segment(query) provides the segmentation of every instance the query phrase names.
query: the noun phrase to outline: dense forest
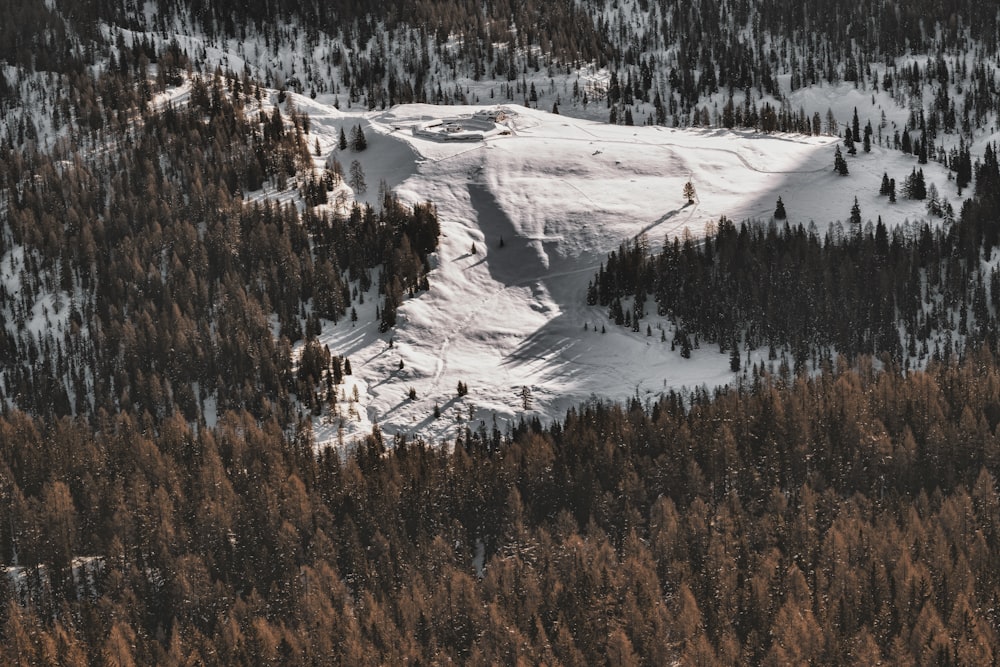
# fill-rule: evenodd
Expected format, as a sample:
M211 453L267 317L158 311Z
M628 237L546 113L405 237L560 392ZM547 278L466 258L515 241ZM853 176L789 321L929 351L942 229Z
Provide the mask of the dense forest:
M165 1L146 3L13 0L0 23L0 259L0 444L0 663L11 664L736 664L986 665L998 661L1000 577L1000 320L1000 171L994 146L972 159L975 130L995 123L998 14L989 2L649 1L292 3ZM975 195L952 220L890 229L858 211L823 235L808 226L721 221L704 242L673 238L655 255L641 241L622 245L596 275L587 298L637 333L654 315L671 320L675 347L715 346L731 355L737 385L615 405L595 399L546 424L531 418L508 430L469 421L456 442L430 443L372 435L348 448L316 448L309 419L334 401L351 361L315 339L324 324L351 318L365 298L378 303L378 329L390 337L399 304L434 285L430 258L440 234L434 203L406 206L384 187L374 208L343 200L343 161L366 148L360 127L324 161L310 138L310 120L283 90L333 94L346 105L470 101L469 80L518 102L600 103L612 121L839 134L841 119L789 105L785 94L805 86L849 81L862 91L886 91L913 110L904 128L862 118L863 138L946 164ZM574 86L563 100L554 77L607 66L608 86ZM244 67L222 66L207 55L226 40L249 44ZM914 171L900 195L934 202ZM190 99L173 105L160 94L190 80ZM750 352L764 348L777 371L750 363ZM197 32L203 41L181 47L176 28ZM546 72L554 83L536 90L527 73ZM292 195L282 204L258 195L263 188ZM863 140L856 116L844 144ZM291 62L276 64L284 48L298 49Z
M76 75L139 49L148 63L159 64L159 56L167 51L167 71L182 57L196 69L210 67L209 48L234 49L265 85L311 93L335 93L343 102L373 109L408 102L457 103L503 99L533 106L570 103L581 108L596 103L612 122L754 128L766 131L819 131L820 109L805 109L788 101L791 93L810 86L849 83L861 91L888 92L899 105L913 109L912 130L921 114L933 157L950 142L934 142L939 133L960 133L970 140L974 130L988 127L998 109L996 63L998 16L990 3L868 0L846 4L813 0L792 5L784 0L665 2L647 0L471 3L386 0L375 3L238 2L162 1L146 4L147 12L125 2L40 2L16 0L9 11L18 19L0 26L0 58L21 68L16 82L0 77L0 108L18 112L7 130L16 138L18 125L32 126L40 121L9 102L38 94L32 73ZM55 86L42 96L46 106L56 103L67 91ZM197 35L180 47L176 34ZM44 119L57 128L69 118ZM878 126L878 117L864 120Z
M370 437L345 461L331 449L315 455L309 442L287 436L280 423L233 410L213 429L193 429L176 414L153 429L123 413L105 418L96 428L80 419L44 420L13 410L0 419L0 550L18 555L20 564L0 587L3 662L14 664L76 663L147 664L434 664L732 664L991 664L1000 649L996 615L1000 565L1000 505L994 472L999 461L1000 368L984 346L959 363L931 363L925 372L876 371L862 358L854 371L840 364L814 375L764 376L743 389L669 396L652 406L585 404L548 428L525 422L508 434L469 431L453 448Z
M261 416L276 409L286 422L292 413L291 393L315 408L317 388L331 371L306 378L293 374L291 344L318 333L321 318L337 322L373 287L373 269L379 266L377 292L382 294L381 322L388 329L404 296L427 287L427 255L437 245L438 225L433 205L405 207L387 190L380 210L355 205L343 215L324 205L343 172L338 163L317 180L307 144L308 118L289 104L262 112L255 85L219 75L195 82L188 106L147 111L140 124L118 114L91 131L113 149L78 152L66 141L50 153L17 151L0 169L8 188L0 253L19 248L9 256L17 281L14 291L0 285L0 311L11 313L13 327L0 328L1 396L38 416L90 416L122 410L159 418L179 409L189 420L198 420L209 397L222 409L246 408ZM243 192L259 190L266 181L281 189L298 182L311 205L302 215L295 206L243 199ZM126 91L127 73L111 77L110 89Z

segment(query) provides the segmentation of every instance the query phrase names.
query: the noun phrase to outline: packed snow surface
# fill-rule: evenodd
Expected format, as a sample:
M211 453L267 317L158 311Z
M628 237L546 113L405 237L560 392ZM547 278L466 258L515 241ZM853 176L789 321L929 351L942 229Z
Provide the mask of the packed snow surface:
M366 433L377 423L383 433L451 442L467 427L505 430L513 419L538 416L546 423L590 398L651 400L667 389L727 384L737 378L716 345L703 345L687 360L671 349L672 325L649 304L639 333L608 322L606 308L586 305L586 287L606 255L623 243L643 237L653 251L675 236L701 237L720 218L770 220L778 197L783 199L790 223L815 224L822 235L833 221L846 221L856 196L865 220L883 219L890 226L926 218L924 203L903 199L891 205L878 192L884 170L897 181L897 190L916 163L915 157L876 146L849 158L850 176L842 177L832 171L836 138L642 126L613 126L507 104L502 124L511 132L471 143L434 140L419 129L488 111L494 107L398 106L382 112L343 112L297 95L296 104L313 118L313 135L331 150L337 131L361 123L369 139L369 150L337 156L345 165L355 158L363 165L369 185L366 201L377 201L374 184L384 179L407 202L431 201L437 206L442 232L428 291L407 299L399 310L397 328L385 334L377 332L375 287L367 294L356 324L347 319L325 328L321 341L350 359L354 370L339 417L325 414L314 422L317 445ZM941 166L922 165L927 178L958 211L961 201ZM697 191L692 204L681 195L688 179ZM458 398L458 382L468 384L469 394ZM347 397L357 385L357 400Z

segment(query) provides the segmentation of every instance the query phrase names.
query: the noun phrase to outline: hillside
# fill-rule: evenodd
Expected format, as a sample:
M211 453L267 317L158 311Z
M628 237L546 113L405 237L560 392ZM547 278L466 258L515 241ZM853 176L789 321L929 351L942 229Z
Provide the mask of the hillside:
M652 336L607 327L607 308L586 306L586 288L608 253L624 242L643 237L653 251L669 239L687 234L697 239L722 218L770 221L778 196L784 200L789 223L814 224L822 235L833 220L846 223L856 195L865 220L881 219L891 227L928 219L925 202L900 198L894 205L878 192L883 171L900 180L916 166L916 158L878 147L849 159L850 174L843 178L832 171L836 137L787 134L767 135L737 131L612 126L512 105L505 106L510 134L473 142L444 142L413 135L432 119L465 118L490 107L403 105L384 112L344 113L311 100L292 97L313 120L313 132L321 139L362 120L375 138L365 153L338 155L342 161L359 159L370 184L383 179L407 202L434 201L443 229L430 278L431 290L403 303L394 332L378 333L374 298L357 307L360 320L326 328L319 339L337 353L349 356L360 385L359 420L345 419L340 437L366 431L377 422L385 433L452 441L470 419L506 430L514 419L537 416L548 422L589 397L656 399L667 390L728 383L737 378L729 369L728 357L709 347L684 360L670 343L675 329L665 318L651 318ZM963 199L953 195L946 170L926 164L927 184L934 183L957 211ZM341 421L323 414L314 425L318 442L334 441ZM690 179L698 193L692 205L682 198L683 185ZM456 396L459 381L469 385L469 396ZM524 388L531 394L525 409Z
M1000 151L1000 15L988 1L572 0L267 2L10 0L0 12L0 665L399 665L991 665L1000 652Z

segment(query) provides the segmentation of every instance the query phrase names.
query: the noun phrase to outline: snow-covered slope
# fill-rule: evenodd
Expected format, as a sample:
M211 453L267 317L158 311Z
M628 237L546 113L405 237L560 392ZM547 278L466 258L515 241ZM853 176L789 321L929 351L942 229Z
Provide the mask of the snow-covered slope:
M665 389L731 383L728 358L711 345L696 349L689 360L670 350L671 329L665 318L650 316L651 331L634 332L608 323L604 308L585 305L586 286L609 251L643 234L653 250L675 235L701 235L719 218L769 220L780 195L791 222L816 223L822 233L831 221L846 220L856 196L865 219L881 218L893 225L925 217L924 203L901 198L893 206L877 194L884 170L900 184L917 162L912 156L876 147L849 159L850 175L842 178L831 170L837 138L614 126L513 106L505 107L510 134L474 143L437 142L414 134L413 129L433 120L466 116L487 107L402 106L363 115L323 107L321 98L295 100L310 116L325 153L338 129L362 122L371 140L367 152L338 156L344 164L356 158L365 166L371 200L373 184L384 178L406 202L434 201L443 231L429 290L405 301L395 331L378 334L374 287L358 310L359 321L326 326L322 338L334 353L349 355L358 389L357 417L318 417L314 430L319 443L368 431L377 422L385 433L453 440L473 417L472 427L501 428L521 415L555 418L591 396L619 400L638 395L642 401ZM923 165L926 176L958 210L961 204L940 165ZM693 205L682 198L683 184L690 179L698 192ZM468 396L457 397L458 382L469 385Z

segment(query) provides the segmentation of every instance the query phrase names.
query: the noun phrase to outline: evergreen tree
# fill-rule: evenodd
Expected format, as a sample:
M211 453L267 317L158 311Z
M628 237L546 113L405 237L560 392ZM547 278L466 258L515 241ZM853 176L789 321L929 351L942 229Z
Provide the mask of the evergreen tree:
M351 150L355 152L361 152L367 149L367 141L364 133L359 123L352 129L350 146L351 144Z
M342 126L339 131L338 148L342 151L347 149L348 143L346 135Z
M850 128L846 128L845 133L844 144L849 155L856 155L857 150L855 144L855 136Z
M854 226L860 227L862 221L860 208L859 203L857 197L855 197L854 202L851 209L850 218L850 223Z
M915 168L911 171L911 175L907 179L904 190L904 193L908 198L916 200L922 200L926 198L926 188L924 175L922 169L918 170Z
M835 149L834 169L840 176L845 176L849 174L848 166L844 158L839 145L837 145Z
M937 217L941 217L943 214L943 209L935 183L931 183L926 190L927 199L926 204L926 209L929 215Z
M775 210L773 216L776 220L785 220L787 217L786 211L781 197L779 196L777 200Z
M884 171L881 183L879 193L880 196L886 196L889 194L890 186L890 181L886 171L885 173Z

